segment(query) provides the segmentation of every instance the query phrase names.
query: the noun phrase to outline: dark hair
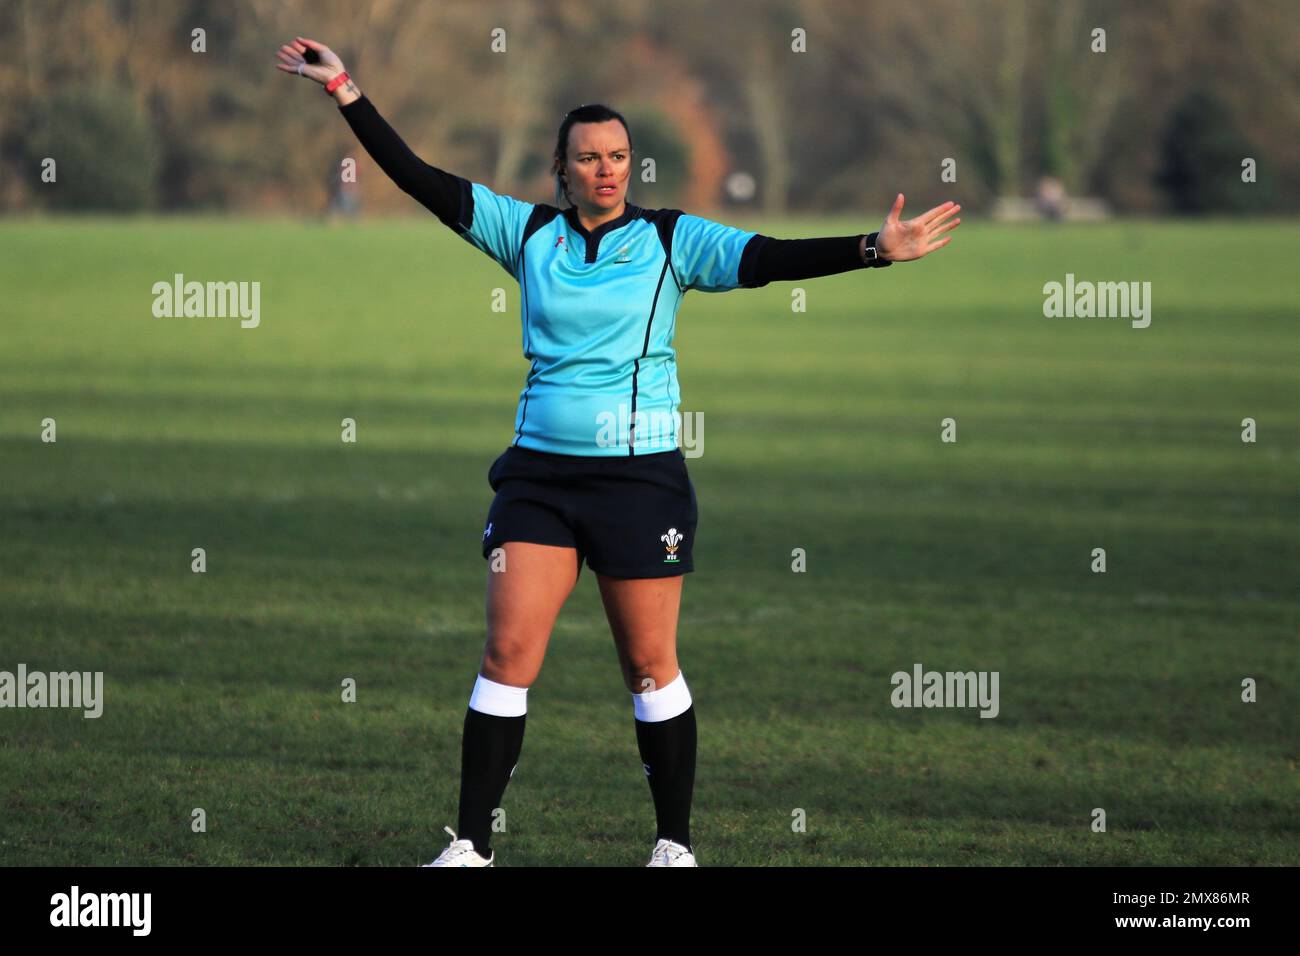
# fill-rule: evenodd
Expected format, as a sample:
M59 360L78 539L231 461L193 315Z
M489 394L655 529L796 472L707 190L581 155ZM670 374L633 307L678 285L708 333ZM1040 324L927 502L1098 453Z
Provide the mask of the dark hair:
M568 196L568 184L564 173L570 129L574 123L603 122L610 120L618 120L623 126L628 136L629 151L634 153L631 135L626 121L620 113L602 104L586 104L571 110L564 116L558 132L557 142L553 159L552 171L555 181L555 205L562 208L562 201L567 200L573 205L572 201Z

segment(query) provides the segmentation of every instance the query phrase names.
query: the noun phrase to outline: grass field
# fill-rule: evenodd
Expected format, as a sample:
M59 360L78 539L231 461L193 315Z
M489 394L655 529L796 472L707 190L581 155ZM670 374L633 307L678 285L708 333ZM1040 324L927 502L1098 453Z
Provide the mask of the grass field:
M687 460L701 510L695 572L686 579L678 649L700 720L693 834L700 865L1295 864L1300 858L1297 716L1300 712L1300 377L1298 224L1217 222L1012 228L965 222L951 247L923 263L719 295L692 292L677 319L683 411L704 414L704 455ZM515 285L499 267L430 218L333 228L274 221L167 220L0 222L0 669L104 671L103 717L67 710L0 710L0 864L418 864L435 857L455 824L461 724L484 639L482 529L491 496L486 470L509 442L523 373ZM644 865L654 840L653 812L614 651L591 572L584 569L531 693L524 753L504 799L508 831L494 839L500 865ZM261 326L243 330L236 319L154 318L151 286L180 272L188 279L261 282ZM891 673L925 669L1000 672L1000 713L891 707ZM1152 282L1152 323L1044 317L1042 285L1076 279ZM825 220L743 223L778 236L850 234L872 224ZM490 311L492 288L507 288L509 312ZM941 419L957 419L957 443L939 441ZM357 444L339 441L342 418L357 420ZM1107 573L1089 571L1094 547L1107 549ZM1240 701L1244 677L1258 681L1258 703ZM807 312L790 311L794 286L808 290ZM207 549L207 573L190 572L194 547ZM1258 442L1240 441L1244 417L1258 421ZM791 573L794 547L807 549L807 573ZM57 420L57 443L41 442L42 419ZM357 680L357 703L339 701L346 677ZM207 833L190 831L193 808L206 810ZM1106 809L1106 833L1090 829L1096 807ZM795 809L807 811L807 832L791 831Z

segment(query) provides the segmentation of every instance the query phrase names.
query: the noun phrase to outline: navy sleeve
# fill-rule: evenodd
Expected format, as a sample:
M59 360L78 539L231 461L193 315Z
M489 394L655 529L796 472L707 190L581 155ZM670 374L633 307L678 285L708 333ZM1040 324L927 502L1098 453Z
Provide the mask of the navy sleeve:
M745 247L740 262L738 278L739 286L747 288L759 288L774 280L796 280L821 277L866 268L859 253L859 244L864 234L830 238L778 239L756 233ZM886 266L893 263L881 262Z
M398 187L421 203L468 242L494 259L513 277L517 278L518 256L523 234L535 205L493 191L486 186L429 165L416 156L379 113L365 95L339 109L367 152Z
M416 156L380 114L366 96L339 108L366 151L398 187L421 203L449 227L461 233L466 231L473 215L471 185L468 180L429 165Z

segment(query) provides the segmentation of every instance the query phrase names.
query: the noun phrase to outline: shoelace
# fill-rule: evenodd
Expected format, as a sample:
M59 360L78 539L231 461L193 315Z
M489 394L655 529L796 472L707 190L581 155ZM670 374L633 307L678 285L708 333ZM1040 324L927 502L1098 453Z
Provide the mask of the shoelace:
M652 862L661 859L665 859L666 863L670 865L677 859L689 852L689 851L671 842L665 842L662 847L657 846L652 856Z
M454 831L448 826L444 826L444 830L452 837L452 844L440 854L435 863L449 863L456 858L465 853L474 852L471 842L467 840L458 840Z

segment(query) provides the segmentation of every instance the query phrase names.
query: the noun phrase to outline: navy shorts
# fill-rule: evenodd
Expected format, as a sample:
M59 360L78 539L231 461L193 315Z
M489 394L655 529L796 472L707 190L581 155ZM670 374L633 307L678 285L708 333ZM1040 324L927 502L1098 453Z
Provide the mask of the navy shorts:
M696 497L681 450L612 457L561 455L512 445L495 460L488 473L489 484L496 493L488 513L481 551L485 558L506 541L519 541L576 548L580 571L584 559L594 572L616 577L645 578L676 576L693 571L692 550L698 518Z

